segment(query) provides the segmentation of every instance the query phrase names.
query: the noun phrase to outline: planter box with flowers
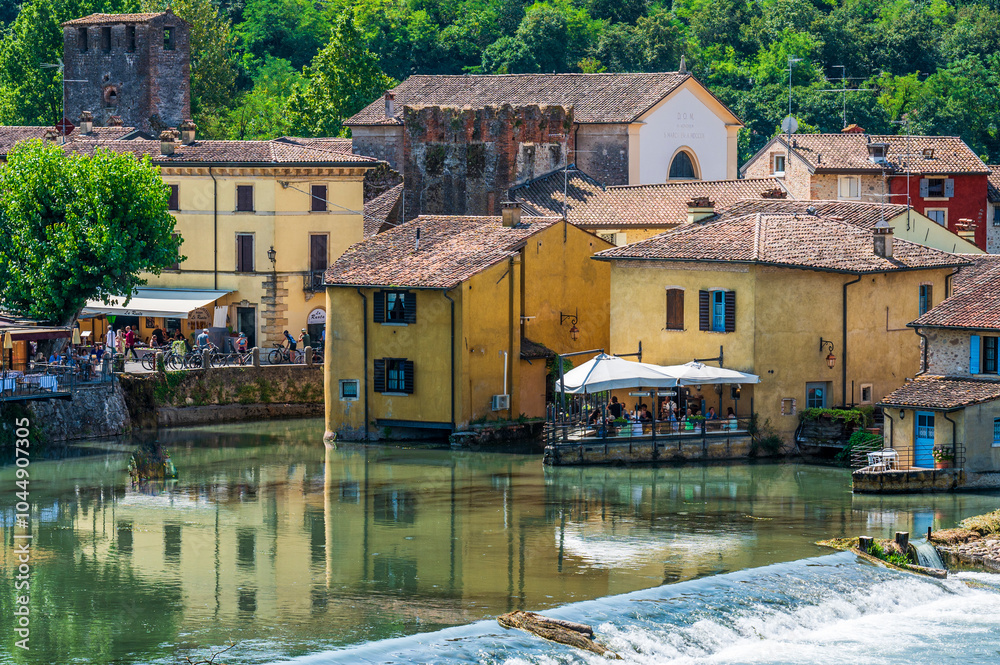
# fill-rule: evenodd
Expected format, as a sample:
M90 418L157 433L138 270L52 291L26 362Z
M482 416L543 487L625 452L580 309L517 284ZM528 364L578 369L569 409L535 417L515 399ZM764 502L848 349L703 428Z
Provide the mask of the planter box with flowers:
M947 469L951 468L954 460L954 454L952 448L943 446L935 446L932 450L932 454L935 461L935 469Z

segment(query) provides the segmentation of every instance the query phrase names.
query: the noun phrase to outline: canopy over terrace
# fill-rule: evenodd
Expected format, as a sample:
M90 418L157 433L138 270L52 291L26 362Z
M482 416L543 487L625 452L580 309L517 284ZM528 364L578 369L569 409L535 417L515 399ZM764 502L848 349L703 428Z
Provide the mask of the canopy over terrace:
M681 365L663 366L655 366L660 372L676 379L679 386L713 384L754 384L759 383L759 376L719 367L708 366L696 361L692 361Z
M217 290L150 288L138 288L126 304L124 296L116 296L109 299L109 305L97 300L88 301L83 311L84 315L117 315L174 318L187 318L191 311L205 306L230 293L232 291Z
M557 389L570 394L586 394L624 388L650 388L673 387L677 385L677 379L664 374L662 367L640 362L626 360L616 356L600 353L599 355L566 373L561 384L557 384Z

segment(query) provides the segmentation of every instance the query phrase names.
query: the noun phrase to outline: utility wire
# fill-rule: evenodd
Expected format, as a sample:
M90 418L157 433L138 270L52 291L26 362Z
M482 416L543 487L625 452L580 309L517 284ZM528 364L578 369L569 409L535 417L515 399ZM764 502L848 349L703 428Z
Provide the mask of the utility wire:
M296 191L307 194L312 198L318 199L324 201L326 204L334 206L343 210L354 214L363 215L363 211L354 210L343 206L324 198L316 196L311 192L299 189L287 181L281 181L282 186L285 188L290 188Z

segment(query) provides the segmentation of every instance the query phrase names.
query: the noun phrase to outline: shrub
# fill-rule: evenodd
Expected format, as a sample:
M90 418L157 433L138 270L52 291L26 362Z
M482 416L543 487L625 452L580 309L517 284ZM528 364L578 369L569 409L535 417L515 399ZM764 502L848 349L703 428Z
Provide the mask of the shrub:
M762 454L769 455L776 455L782 452L784 445L784 441L776 432L772 426L769 419L765 420L763 424L760 424L758 415L755 413L751 415L748 431L751 437L751 444L747 455L751 457L756 457Z
M848 424L852 424L857 427L864 427L869 425L865 424L873 421L864 412L858 409L840 409L818 408L808 408L800 412L800 421L806 421L815 420L824 417L834 420L840 420Z

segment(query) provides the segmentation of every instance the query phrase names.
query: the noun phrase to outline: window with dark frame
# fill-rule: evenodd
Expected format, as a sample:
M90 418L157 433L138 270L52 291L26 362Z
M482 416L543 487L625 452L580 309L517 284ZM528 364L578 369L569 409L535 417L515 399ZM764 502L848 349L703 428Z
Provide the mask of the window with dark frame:
M993 447L997 447L1000 446L1000 418L994 418L993 427Z
M735 333L736 292L721 290L699 291L699 330L703 331Z
M723 332L725 328L725 292L721 291L713 291L711 304L712 308L711 317L711 330L717 332Z
M918 315L921 316L931 309L933 307L932 294L932 285L920 285L919 290L919 298Z
M413 362L402 358L383 358L374 360L374 392L382 393L412 394L414 390L414 371Z
M102 51L107 52L111 51L111 27L101 27L101 45Z
M671 330L684 330L684 289L666 289L666 329Z
M253 189L253 185L237 185L237 205L236 210L239 212L254 212Z
M168 202L168 210L175 211L179 210L179 185L175 184L169 184L170 194Z
M373 300L374 323L401 324L416 324L416 293L408 291L377 291Z
M340 400L353 401L358 399L359 387L359 380L355 379L351 380L340 380Z
M135 52L136 48L136 31L135 26L126 26L126 47L128 52Z
M327 185L311 185L311 212L328 211L327 204Z
M164 50L174 50L174 27L165 27L163 33L163 46Z
M323 272L329 267L328 250L328 236L325 234L311 234L309 238L310 244L310 268L311 272Z
M237 259L236 272L254 272L254 237L252 234L238 233L236 237L237 243Z
M994 336L985 336L981 338L982 340L982 373L993 374L998 374L998 338Z
M78 28L78 45L80 52L87 52L89 47L88 40L88 31L86 27Z

